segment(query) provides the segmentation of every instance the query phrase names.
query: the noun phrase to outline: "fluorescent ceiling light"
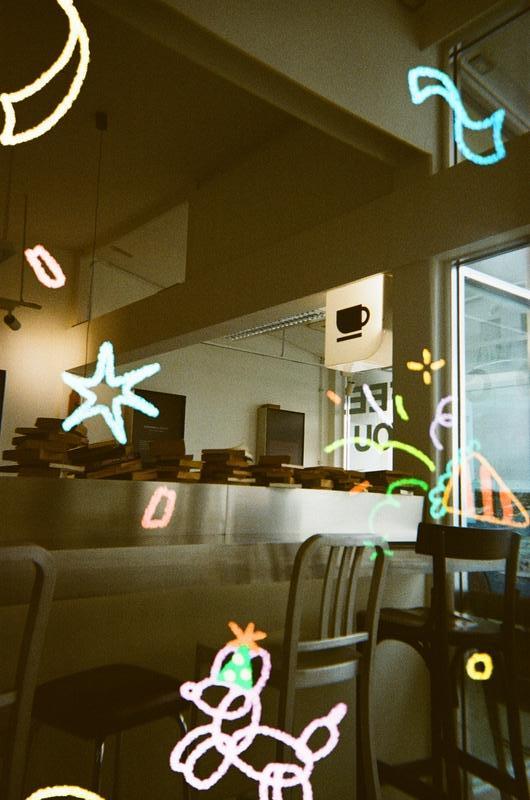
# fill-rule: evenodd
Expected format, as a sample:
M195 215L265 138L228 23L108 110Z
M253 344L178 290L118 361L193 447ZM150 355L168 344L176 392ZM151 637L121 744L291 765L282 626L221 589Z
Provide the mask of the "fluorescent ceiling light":
M223 338L233 341L247 338L258 335L269 333L297 325L325 320L325 309L313 309L313 310L302 312L284 317L278 320L267 323L242 330L236 333L229 335Z

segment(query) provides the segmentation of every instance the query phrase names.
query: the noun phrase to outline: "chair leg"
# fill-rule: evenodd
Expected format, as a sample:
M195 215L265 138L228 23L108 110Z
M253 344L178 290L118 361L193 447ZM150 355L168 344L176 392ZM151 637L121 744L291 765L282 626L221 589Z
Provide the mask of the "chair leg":
M498 768L504 772L507 772L507 768L498 708L495 691L492 682L495 681L495 674L490 679L482 682L483 691L487 714L493 741L495 754ZM501 791L501 800L510 800L509 796Z
M517 788L517 800L530 800L530 797L523 750L520 720L519 705L515 677L517 673L514 654L505 651L502 658L506 696L506 708L511 757Z
M122 744L122 733L120 730L115 736L114 770L113 787L112 800L119 800L120 780L120 768Z
M190 789L186 780L186 779L183 773L182 778L182 800L190 800ZM181 731L182 738L188 731L188 727L184 718L181 713L176 716L177 722Z
M94 791L99 794L101 790L102 769L105 747L105 738L96 740L95 745L95 750L93 770L92 785Z

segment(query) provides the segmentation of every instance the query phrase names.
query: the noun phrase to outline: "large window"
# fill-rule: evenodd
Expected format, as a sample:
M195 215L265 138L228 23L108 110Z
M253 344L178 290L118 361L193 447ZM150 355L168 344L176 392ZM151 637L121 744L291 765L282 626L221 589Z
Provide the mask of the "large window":
M529 330L530 306L530 246L458 266L458 375L460 419L456 445L463 451L467 475L461 470L459 509L468 524L477 524L492 516L507 526L517 523L523 533L530 534L530 529L522 527L525 518L524 511L530 509L530 353Z

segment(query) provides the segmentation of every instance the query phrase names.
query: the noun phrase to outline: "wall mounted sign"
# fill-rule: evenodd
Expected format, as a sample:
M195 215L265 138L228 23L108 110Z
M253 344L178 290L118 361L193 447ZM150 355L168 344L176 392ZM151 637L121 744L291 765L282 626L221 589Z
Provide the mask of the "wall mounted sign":
M147 462L150 458L150 443L158 439L184 439L186 400L186 396L177 394L140 389L135 389L135 395L156 407L160 411L156 418L147 418L139 411L133 411L131 442L135 451Z
M384 292L384 274L379 274L326 292L325 363L326 367L348 371L359 371L373 367L391 366L391 339L390 332L383 329ZM389 339L390 347L386 346L384 354L377 352Z

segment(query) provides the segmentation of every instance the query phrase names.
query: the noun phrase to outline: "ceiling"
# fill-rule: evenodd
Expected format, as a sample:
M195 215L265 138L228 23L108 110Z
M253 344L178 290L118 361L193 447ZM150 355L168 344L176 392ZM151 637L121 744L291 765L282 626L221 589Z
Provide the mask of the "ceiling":
M113 240L184 201L194 187L294 123L293 118L171 51L85 0L75 1L90 38L91 60L86 81L74 106L50 133L14 148L0 146L0 185L6 186L9 154L13 154L13 220L24 193L29 195L28 230L44 230L51 245L81 252L90 248L93 236L99 136L95 126L95 111L107 111L109 128L103 135L101 186L98 228L100 242ZM56 59L64 46L68 32L67 19L55 0L11 0L2 4L0 35L0 91L13 91L31 82ZM65 93L78 62L77 52L68 66L39 94L16 107L20 126L30 126L47 115ZM14 228L8 235L15 239L20 232Z

